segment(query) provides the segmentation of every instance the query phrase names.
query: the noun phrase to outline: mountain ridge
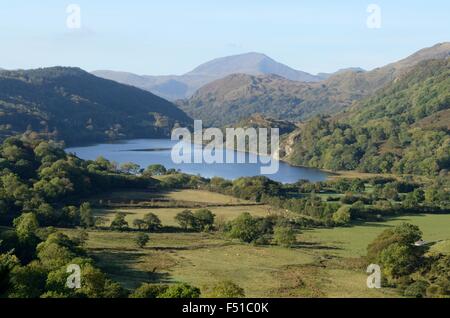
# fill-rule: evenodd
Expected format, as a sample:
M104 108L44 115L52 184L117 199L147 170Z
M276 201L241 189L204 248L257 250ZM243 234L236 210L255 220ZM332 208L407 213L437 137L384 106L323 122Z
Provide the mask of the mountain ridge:
M319 114L330 115L336 114L350 107L352 103L368 96L395 80L419 63L431 59L442 59L450 56L450 42L438 44L432 47L423 49L401 60L370 71L344 71L336 74L321 82L311 83L296 82L274 77L273 75L254 76L248 75L232 75L208 84L199 89L191 98L176 103L193 118L201 119L210 124L221 126L235 123L249 116L255 112L281 120L286 119L297 121L305 120Z
M302 124L284 140L282 147L283 159L292 164L332 170L357 170L362 172L429 175L435 176L440 174L445 175L450 168L450 75L450 58L422 61L373 94L355 103L349 110L332 117L317 116Z
M65 67L52 67L31 70L5 71L0 72L0 134L2 138L32 130L40 133L53 134L69 143L77 143L89 141L102 141L127 138L151 136L158 137L169 136L173 126L179 124L190 126L191 118L171 103L161 98L143 90L96 77L79 68Z
M201 87L214 81L225 77L232 74L265 75L273 74L281 76L291 80L305 82L317 82L323 79L322 77L310 74L306 72L300 71L278 62L262 53L252 52L241 54L218 58L204 63L198 66L191 71L182 75L165 75L161 76L139 75L127 72L120 72L104 70L99 70L91 72L96 76L116 81L121 83L138 87L170 100L184 99L193 95Z

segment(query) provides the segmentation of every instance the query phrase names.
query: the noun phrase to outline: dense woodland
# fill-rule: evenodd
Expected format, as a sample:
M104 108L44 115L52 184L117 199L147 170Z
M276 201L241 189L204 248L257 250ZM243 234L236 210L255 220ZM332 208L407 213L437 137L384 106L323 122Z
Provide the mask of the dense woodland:
M97 221L88 202L81 202L81 198L100 192L127 188L154 189L157 181L147 176L140 177L124 172L120 172L115 165L102 158L92 162L84 161L65 153L58 143L34 139L32 135L21 138L12 137L5 140L0 148L1 163L0 218L0 225L7 226L0 231L0 296L18 298L55 297L60 298L71 297L108 298L127 297L130 293L105 275L86 254L82 247L87 235L81 230L77 238L71 238L57 231L56 227L78 228L82 229L94 227ZM198 289L185 284L167 286L160 290L161 297L175 298L180 297L199 297ZM81 289L72 290L66 287L67 274L66 269L69 264L77 264L82 268L83 284Z
M139 89L96 77L78 68L54 67L34 70L8 71L0 71L0 139L32 130L59 140L64 140L67 144L84 142L103 141L128 138L151 137L169 137L174 125L190 126L191 120L186 114L171 103L148 92Z
M293 148L286 159L295 164L334 170L358 170L364 172L406 174L436 176L440 174L447 175L450 167L450 137L449 133L450 85L450 59L423 62L411 71L369 98L358 103L345 113L333 118L318 117L305 123L302 128L295 132L289 146Z

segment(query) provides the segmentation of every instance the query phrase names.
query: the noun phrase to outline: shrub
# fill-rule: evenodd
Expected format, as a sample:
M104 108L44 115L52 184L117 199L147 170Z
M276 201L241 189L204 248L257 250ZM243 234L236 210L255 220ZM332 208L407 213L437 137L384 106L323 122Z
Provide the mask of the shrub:
M214 285L209 295L208 296L212 298L243 298L245 297L245 293L244 289L239 286L231 281L226 280L228 281L222 281Z
M200 209L194 213L194 229L198 231L204 231L210 229L214 224L215 215L209 210L207 209Z
M407 287L404 292L404 296L408 297L417 298L422 298L426 296L426 292L429 285L427 282L423 281L417 281Z
M157 284L152 284L144 283L134 291L129 297L132 298L145 298L154 299L165 293L169 287L167 285Z
M110 226L111 229L114 230L122 231L126 230L129 226L128 222L125 220L126 214L122 212L119 212L118 214L117 212Z
M193 213L189 210L185 210L179 213L175 216L175 220L177 221L181 228L185 229L185 230L189 228L189 227L193 227L195 224L195 218Z
M291 247L296 244L297 240L296 239L295 233L291 226L287 226L279 225L274 227L274 235L273 239L275 244L282 246L289 247Z
M152 213L149 213L145 215L143 219L145 226L146 227L148 231L158 231L162 226L162 224L158 216Z
M140 248L146 247L145 246L150 240L149 236L147 234L143 233L138 233L134 240L135 244Z
M197 288L184 283L180 284L178 284L170 286L166 291L158 296L158 298L175 298L190 299L199 298L201 294L200 290Z
M263 223L259 218L254 218L248 213L244 213L230 223L229 236L232 238L238 239L246 243L256 243L261 242L262 238L264 241L264 235L267 234L267 228L265 228Z
M350 223L351 219L351 212L350 207L346 206L341 206L333 215L333 221L337 224L346 224Z

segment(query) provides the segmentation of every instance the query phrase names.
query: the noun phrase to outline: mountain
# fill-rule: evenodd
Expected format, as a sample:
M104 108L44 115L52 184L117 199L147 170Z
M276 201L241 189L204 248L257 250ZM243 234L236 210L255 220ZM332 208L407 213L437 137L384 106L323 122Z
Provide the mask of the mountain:
M432 47L423 49L402 60L392 63L380 68L375 69L369 72L345 72L332 76L326 81L326 85L332 89L363 97L370 95L390 82L394 80L421 62L433 59L445 59L450 57L450 42L446 42L444 43L439 43Z
M193 118L202 120L211 125L223 126L235 123L249 116L255 112L278 119L285 119L293 121L305 120L319 114L335 114L351 106L354 102L369 96L396 79L422 61L433 59L442 59L450 56L450 43L441 43L430 48L424 49L403 60L371 71L365 72L357 69L343 70L323 81L315 83L296 82L272 75L263 75L255 76L238 74L229 76L204 86L200 89L189 99L178 102L179 106Z
M338 70L337 72L331 73L318 73L317 76L318 77L322 80L325 80L335 75L336 75L349 72L362 73L366 72L367 71L359 67L349 67L351 68L346 68Z
M372 96L354 104L348 111L338 117L354 125L376 125L378 121L388 119L399 124L415 125L421 122L425 119L436 114L440 114L450 109L450 58L446 59L434 60L421 62L410 71L402 75L389 85L379 90ZM450 130L450 120L440 128Z
M429 175L445 174L450 168L450 58L444 59L423 61L402 74L371 96L357 102L347 111L331 118L317 117L303 124L287 138L283 148L286 160L293 164L335 170L357 170L365 172Z
M269 117L265 117L260 114L255 114L245 119L230 127L233 128L245 128L243 129L252 128L256 128L254 129L263 128L270 129L274 128L278 128L280 136L291 133L298 128L294 123L288 121L276 120Z
M264 54L256 53L247 53L245 54L219 58L201 65L192 71L186 74L189 76L206 76L212 78L222 78L232 74L240 74L257 75L272 74L280 76L293 81L312 82L318 81L318 77L305 72L295 70L287 66L277 62Z
M138 75L130 73L99 70L91 73L99 77L138 87L170 100L174 100L187 98L191 96L201 87L216 80L220 79L232 74L264 75L273 74L295 81L310 82L317 82L323 78L304 72L295 70L274 60L263 54L257 53L247 53L244 54L220 58L210 61L199 66L190 72L180 76L173 75L163 76L158 76Z
M273 75L263 75L257 76L242 74L233 74L204 86L195 93L189 100L179 101L177 102L181 109L185 110L193 118L203 120L205 125L220 127L234 124L241 120L245 119L256 113L260 113L267 117L271 117L275 119L286 119L301 118L304 110L300 105L305 97L312 91L311 86L306 83L291 81L279 76ZM311 100L315 100L320 103L319 96L309 96Z
M33 70L5 71L0 72L0 138L31 130L46 134L53 134L69 143L77 143L87 141L99 141L122 138L147 137L158 137L169 136L172 128L176 124L191 125L191 119L185 113L169 102L148 92L139 89L96 77L78 68L53 67Z

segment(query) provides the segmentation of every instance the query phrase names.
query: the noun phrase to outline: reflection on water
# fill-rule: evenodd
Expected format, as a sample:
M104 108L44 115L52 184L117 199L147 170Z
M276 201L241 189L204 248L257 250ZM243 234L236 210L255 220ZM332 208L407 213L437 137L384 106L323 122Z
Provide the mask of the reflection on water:
M136 139L104 144L67 148L66 151L75 154L82 159L93 160L100 156L117 163L134 162L144 168L152 164L161 164L168 168L180 169L183 172L209 178L216 176L228 179L234 179L245 176L255 176L260 175L261 164L258 155L252 154L245 154L246 163L221 163L209 164L204 163L198 164L190 163L174 164L171 158L171 147L177 143L168 139ZM301 179L313 181L321 181L326 180L327 174L319 170L306 168L294 167L280 161L278 173L271 175L267 175L270 179L285 183L294 183ZM226 150L224 156L228 152L233 152L236 158L238 153L232 150ZM248 163L252 161L257 161L257 163ZM240 156L244 154L239 153Z

